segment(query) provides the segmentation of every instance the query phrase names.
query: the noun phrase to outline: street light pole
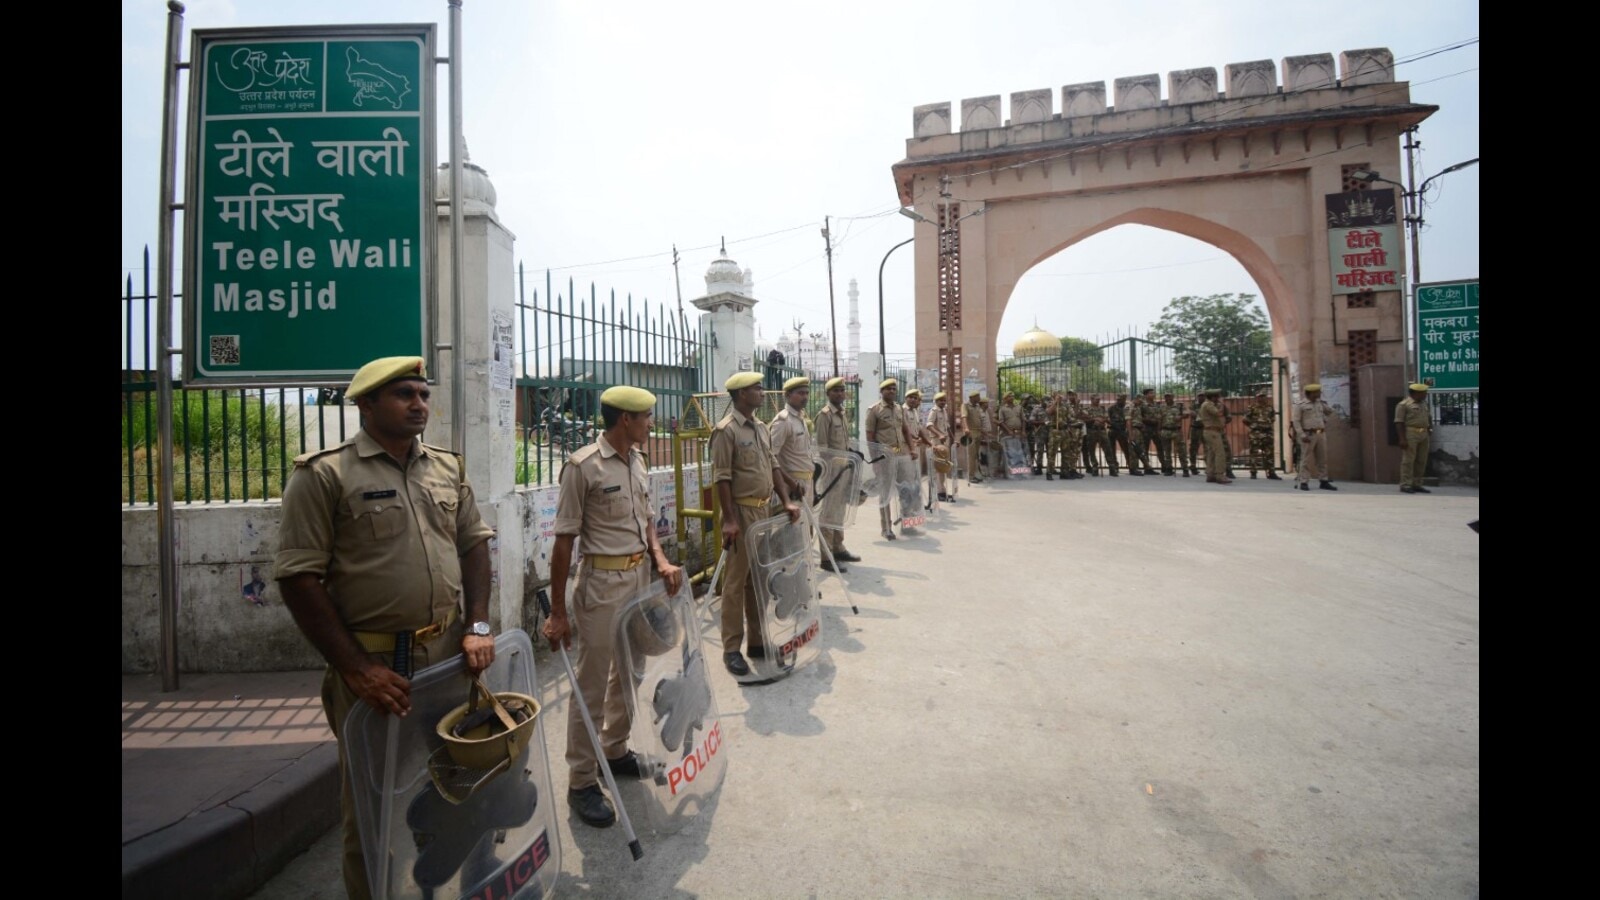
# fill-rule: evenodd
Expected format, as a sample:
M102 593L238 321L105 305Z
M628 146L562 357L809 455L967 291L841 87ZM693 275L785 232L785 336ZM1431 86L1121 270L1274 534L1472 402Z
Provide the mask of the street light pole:
M1422 198L1429 185L1442 176L1478 164L1478 157L1451 165L1423 181L1419 187L1416 183L1412 151L1418 147L1414 137L1415 129L1408 129L1407 166L1409 186L1383 177L1376 170L1359 170L1352 173L1353 178L1363 181L1388 183L1400 189L1405 211L1404 217L1408 230L1411 265L1410 287L1407 307L1403 313L1402 332L1414 341L1416 336L1410 333L1416 302L1417 285L1421 282L1419 230L1424 221L1422 213ZM1406 349L1405 371L1408 382L1412 379L1415 352L1408 342Z
M878 284L879 340L880 364L885 375L887 375L884 308L883 272L889 257L896 250L914 241L915 236L893 246L886 252L880 265Z

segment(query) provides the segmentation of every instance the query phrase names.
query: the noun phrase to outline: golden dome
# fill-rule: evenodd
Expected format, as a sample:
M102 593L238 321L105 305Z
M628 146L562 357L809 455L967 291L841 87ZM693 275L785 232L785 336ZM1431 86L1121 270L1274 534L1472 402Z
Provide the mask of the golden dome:
M1062 351L1062 347L1058 338L1035 324L1014 344L1014 357L1020 359L1046 357L1059 357Z

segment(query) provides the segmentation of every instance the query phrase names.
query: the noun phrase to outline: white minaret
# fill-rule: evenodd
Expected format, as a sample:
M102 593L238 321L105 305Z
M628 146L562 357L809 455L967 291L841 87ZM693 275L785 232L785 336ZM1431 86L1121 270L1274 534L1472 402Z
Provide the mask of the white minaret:
M842 364L847 374L856 374L857 368L857 362L860 352L860 337L861 327L859 315L859 292L856 279L852 278L849 283L847 294L849 302L848 339L848 360Z
M727 377L737 371L752 371L754 366L755 329L753 307L758 302L749 292L754 279L747 270L741 271L737 264L727 257L724 244L720 257L712 262L705 276L707 294L692 301L694 306L703 311L700 321L701 340L708 342L715 333L715 345L711 352L711 390L719 390Z

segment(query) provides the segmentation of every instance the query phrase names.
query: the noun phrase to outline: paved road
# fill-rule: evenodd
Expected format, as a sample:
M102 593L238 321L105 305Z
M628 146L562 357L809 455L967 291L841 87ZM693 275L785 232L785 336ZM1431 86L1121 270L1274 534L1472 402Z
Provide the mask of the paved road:
M740 688L719 671L715 683L727 740L728 778L711 810L678 835L645 838L646 858L630 863L620 829L593 832L561 812L562 895L635 898L744 897L1476 897L1479 893L1479 539L1464 523L1479 516L1477 490L1443 488L1428 496L1401 495L1392 487L1344 484L1339 492L1291 492L1284 482L1243 480L1228 488L1193 479L1125 477L975 486L924 537L888 542L872 534L876 511L867 509L846 542L866 561L851 567L849 587L862 612L854 617L830 583L821 662L776 685ZM336 838L330 834L257 895L264 900L339 897ZM555 785L566 786L560 755L567 689L558 661L541 660Z

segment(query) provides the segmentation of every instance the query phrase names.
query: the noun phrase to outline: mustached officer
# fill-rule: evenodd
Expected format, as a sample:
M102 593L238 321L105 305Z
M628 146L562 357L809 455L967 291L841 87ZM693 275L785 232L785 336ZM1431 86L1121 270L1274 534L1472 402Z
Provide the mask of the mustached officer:
M637 777L641 775L636 755L625 746L631 728L621 670L614 657L615 615L659 574L671 595L682 585L682 570L666 558L653 525L646 458L637 448L649 440L656 396L638 387L614 386L600 394L600 407L605 430L595 442L573 453L561 471L551 564L551 613L542 630L553 648L570 646L576 638L575 684L589 710L602 712L596 723L613 777ZM587 825L604 828L615 822L614 810L600 787L598 761L578 703L569 701L566 759L569 766L568 805ZM583 555L569 605L566 590L575 538L580 540Z

